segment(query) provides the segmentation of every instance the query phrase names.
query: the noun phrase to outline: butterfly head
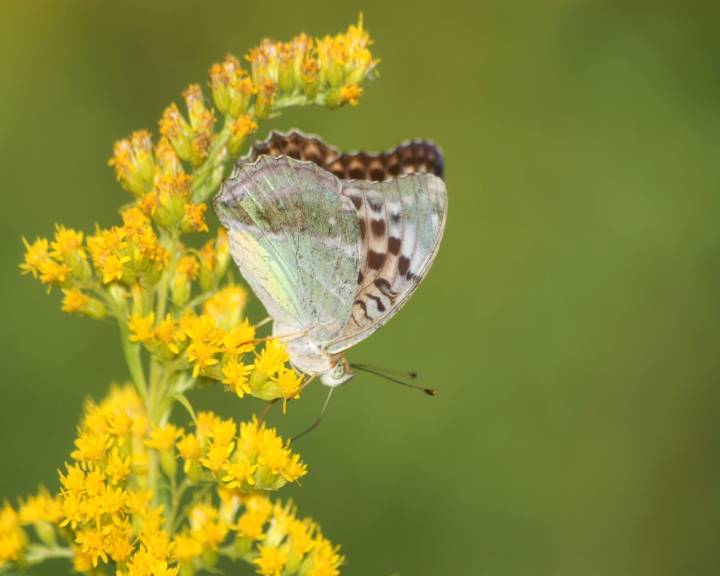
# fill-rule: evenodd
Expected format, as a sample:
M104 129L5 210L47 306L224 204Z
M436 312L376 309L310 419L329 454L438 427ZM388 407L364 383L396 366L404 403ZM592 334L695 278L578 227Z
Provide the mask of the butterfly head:
M337 354L332 357L333 364L332 367L321 375L321 381L326 385L333 387L338 386L348 381L354 375L350 368L349 364L343 355Z

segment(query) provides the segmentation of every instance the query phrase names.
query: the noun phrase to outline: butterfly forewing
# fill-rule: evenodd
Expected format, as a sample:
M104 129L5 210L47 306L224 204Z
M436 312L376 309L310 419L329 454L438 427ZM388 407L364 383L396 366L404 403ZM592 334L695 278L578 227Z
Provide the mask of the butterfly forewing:
M336 338L347 322L355 294L361 255L360 232L352 202L339 194L339 181L313 164L293 160L286 157L272 158L263 155L253 164L238 164L233 174L224 184L215 202L215 208L222 223L228 229L232 255L243 275L275 321L276 327L288 332L313 329L313 339L319 343L329 342Z

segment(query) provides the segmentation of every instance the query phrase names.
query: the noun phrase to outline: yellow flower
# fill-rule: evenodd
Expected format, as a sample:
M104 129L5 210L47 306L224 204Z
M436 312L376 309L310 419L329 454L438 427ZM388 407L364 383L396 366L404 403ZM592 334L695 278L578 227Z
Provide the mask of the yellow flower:
M193 132L191 127L187 122L179 111L174 103L164 111L160 124L160 133L167 138L178 157L184 161L189 161L192 153L192 140Z
M226 378L223 381L227 388L237 394L241 399L246 394L253 393L248 385L248 376L253 368L253 364L246 365L236 360L232 360L223 366L222 371Z
M314 546L312 535L316 527L314 523L308 519L300 520L294 519L289 523L288 530L288 535L290 542L291 548L297 555L302 556L311 550Z
M144 343L150 341L154 333L154 326L155 316L154 312L150 312L147 317L140 314L134 313L130 316L128 327L131 333L130 338L129 336L130 341Z
M218 418L213 421L209 436L216 442L223 445L227 445L231 443L237 432L237 426L232 419L223 420Z
M82 552L90 556L93 566L97 567L99 557L107 564L108 558L105 548L105 531L101 526L99 528L91 528L79 530L76 534L75 542L79 544Z
M129 456L123 457L119 454L118 448L114 448L108 459L107 463L105 467L105 472L113 485L120 483L124 483L126 479L131 472L130 464L132 459Z
M174 545L174 556L180 563L190 563L194 559L202 555L203 549L202 544L196 539L192 533L185 528L181 533L176 534L173 540Z
M188 362L194 363L193 374L193 378L197 378L201 371L204 373L207 367L217 364L219 360L213 356L220 351L220 347L214 344L201 341L193 341L188 347L187 352Z
M170 313L168 313L165 318L155 328L153 334L153 340L159 344L162 350L167 350L167 353L179 354L179 349L175 342L176 338L176 324L173 320Z
M199 264L197 258L193 254L189 254L182 257L176 269L176 274L185 278L193 280L197 278L199 271Z
M100 434L91 430L79 430L79 435L75 442L76 449L71 454L72 458L78 461L92 461L99 460L105 457L107 450L113 442L109 435L104 433Z
M236 285L231 285L215 291L212 295L205 303L203 307L203 314L213 317L218 325L228 331L239 324L248 299L248 293L242 286ZM252 335L248 340L254 339L254 328L252 328ZM250 333L246 325L244 334Z
M228 527L225 522L218 520L219 513L217 509L208 502L194 505L189 515L191 529L194 537L205 546L217 552L219 546L226 538L228 531Z
M133 133L130 138L116 142L114 148L114 156L108 163L115 168L117 179L125 189L138 197L145 192L147 187L152 181L154 173L154 166L151 136L147 131L142 130Z
M59 521L60 517L59 499L52 496L45 488L41 486L37 495L28 497L27 502L20 502L19 513L20 520L22 524L29 524L42 521L55 523Z
M257 464L251 464L244 455L240 455L233 461L229 461L222 465L227 474L221 478L226 483L228 488L237 488L242 489L244 483L251 486L255 484L253 474L257 468Z
M285 362L289 361L289 355L287 354L285 345L277 339L273 339L266 342L264 349L259 355L256 354L255 366L257 370L269 375L279 372L283 369Z
M61 225L56 225L55 242L51 242L52 251L50 254L53 258L60 259L64 259L71 255L81 258L86 258L86 254L83 248L83 233L71 229L67 229Z
M48 261L49 257L48 250L48 240L38 238L31 246L24 237L23 242L26 248L26 252L24 258L25 262L19 265L22 271L22 274L32 273L36 279L38 275L39 266Z
M340 573L337 568L344 562L345 557L338 554L339 546L335 547L319 533L315 539L313 549L310 556L312 568L307 572L307 576L338 576Z
M352 106L357 106L359 98L362 94L362 87L354 86L356 85L347 84L342 87L340 94L340 104L348 103Z
M181 228L183 232L190 232L194 231L205 232L209 230L204 220L204 215L207 209L207 205L204 203L199 204L187 203L185 206L185 213Z
M255 336L255 327L249 324L249 322L246 318L243 324L224 334L223 339L223 345L226 353L237 356L241 355L254 350L255 346L254 342Z
M276 382L280 390L280 394L287 399L290 398L297 398L303 380L303 376L297 374L294 369L283 369L277 377L270 377L272 381Z
M206 456L200 459L200 463L214 473L216 473L220 471L232 453L234 446L234 441L229 444L225 444L215 441L211 441L208 446Z
M62 286L66 281L68 276L71 272L71 268L67 265L58 263L49 259L38 264L38 270L40 274L40 279L42 283L53 284Z
M169 451L173 449L176 440L184 434L184 430L178 428L172 424L167 424L161 428L156 428L153 424L153 429L150 435L150 439L146 441L146 445L160 451Z
M194 434L189 434L184 436L176 443L176 447L181 457L185 460L183 470L186 475L190 473L191 470L194 466L197 470L197 464L201 456L201 444L198 438Z
M258 573L264 576L281 576L284 567L288 560L288 556L284 551L274 547L268 547L259 545L258 549L260 553L260 557L252 561L258 566Z
M25 534L20 526L18 514L6 500L3 507L0 511L0 569L7 561L16 561L19 559L26 540Z
M253 120L251 115L245 114L241 114L231 126L231 135L228 141L228 148L231 155L235 155L239 154L247 136L254 134L258 127L257 123Z
M62 305L61 310L70 313L81 313L90 302L90 297L82 292L78 287L70 290L62 290L65 296Z
M123 265L131 261L131 256L125 256L119 257L114 254L109 254L101 265L101 271L103 275L103 282L106 284L114 280L119 280L123 278Z

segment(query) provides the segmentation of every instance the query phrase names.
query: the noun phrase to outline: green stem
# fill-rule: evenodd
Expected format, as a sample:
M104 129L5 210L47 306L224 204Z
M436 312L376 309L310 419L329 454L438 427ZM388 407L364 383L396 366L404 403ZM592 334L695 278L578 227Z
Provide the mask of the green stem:
M50 559L61 558L73 558L75 554L71 548L57 547L49 548L35 545L31 545L27 547L26 559L29 564L37 564Z
M130 340L130 333L127 320L123 318L118 318L118 322L121 334L122 347L129 370L134 383L146 405L148 401L148 390L145 375L143 370L140 352L141 348L140 344L133 344Z
M178 487L173 480L172 493L172 499L170 509L170 513L168 517L167 525L169 533L169 537L172 538L178 527L180 521L177 521L183 497L188 488L191 486L190 482L188 478L184 478Z

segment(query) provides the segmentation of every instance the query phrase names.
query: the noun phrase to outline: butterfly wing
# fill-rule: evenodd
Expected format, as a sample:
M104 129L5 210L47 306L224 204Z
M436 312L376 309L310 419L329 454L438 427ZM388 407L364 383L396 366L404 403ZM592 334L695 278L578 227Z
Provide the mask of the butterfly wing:
M341 194L351 199L358 215L362 248L361 265L357 281L357 289L349 319L341 334L326 347L329 352L336 353L346 349L368 336L386 322L403 306L425 276L437 253L445 225L447 210L447 198L444 182L433 174L411 173L394 179L381 182L355 181L344 181Z
M308 162L302 162L283 156L276 158L262 155L252 164L237 164L231 177L225 181L213 204L219 219L229 232L230 251L242 274L274 320L276 326L286 331L313 329L312 338L317 343L329 342L335 339L347 323L353 305L361 256L360 228L352 200L339 194L340 182L331 174Z

